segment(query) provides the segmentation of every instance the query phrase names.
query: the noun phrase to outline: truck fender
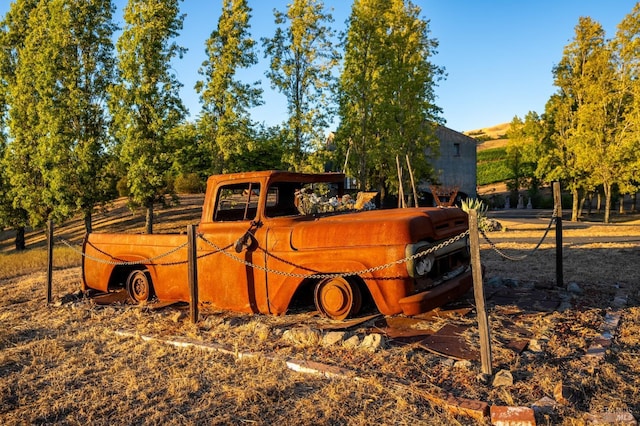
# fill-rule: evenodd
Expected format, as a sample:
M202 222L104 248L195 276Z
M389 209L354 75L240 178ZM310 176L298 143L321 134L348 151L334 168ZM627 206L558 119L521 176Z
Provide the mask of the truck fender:
M285 312L291 303L294 296L300 288L317 282L322 278L300 278L299 275L306 275L311 276L314 274L308 270L322 271L317 274L326 274L339 273L343 271L358 271L365 270L370 267L356 261L344 261L342 262L326 262L309 264L305 264L305 269L297 267L289 273L296 276L289 276L278 286L278 290L295 289L285 294L281 291L269 295L271 311L274 314L280 314ZM363 283L365 288L361 289L367 291L380 311L384 312L389 310L386 302L380 290L380 284L379 280L373 277L365 277L353 275ZM313 291L313 287L309 290Z
M144 269L148 271L151 279L152 285L157 282L157 274L156 267L152 264L138 263L136 264L129 264L111 265L108 275L109 277L109 287L117 284L118 278L121 277L124 281L131 272L138 269L140 270ZM124 254L122 255L115 255L114 257L120 260L124 263L129 262L138 262L146 259L147 258L139 255ZM126 284L123 280L122 284Z

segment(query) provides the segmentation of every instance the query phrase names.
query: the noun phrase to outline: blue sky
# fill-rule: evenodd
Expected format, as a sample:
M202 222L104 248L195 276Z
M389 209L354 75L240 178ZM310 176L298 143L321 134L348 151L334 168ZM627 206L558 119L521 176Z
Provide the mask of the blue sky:
M413 0L422 10L421 16L429 21L430 35L439 41L438 54L432 58L433 63L446 69L447 78L436 86L436 104L441 107L448 127L458 131L472 130L511 121L514 116L522 117L529 111L543 112L545 103L555 91L551 71L561 58L563 49L573 38L575 26L580 16L588 16L604 26L607 37L613 37L618 23L631 11L636 1L625 0ZM186 0L181 3L182 12L186 14L183 31L177 42L189 50L185 57L173 65L179 79L184 85L181 96L192 117L196 118L200 110L199 99L193 88L196 81L202 78L197 71L205 58L204 43L216 25L222 5L222 0ZM261 63L241 76L248 82L261 80L264 91L264 105L251 112L254 120L271 125L280 124L286 118L286 104L282 95L271 90L269 80L263 75L267 65L260 48ZM249 5L253 9L251 31L254 38L271 37L274 31L273 8L284 11L289 0L249 0ZM325 0L325 5L333 11L335 30L343 30L351 8L351 2L346 0ZM126 0L115 0L119 19ZM10 1L0 0L0 13L4 15Z

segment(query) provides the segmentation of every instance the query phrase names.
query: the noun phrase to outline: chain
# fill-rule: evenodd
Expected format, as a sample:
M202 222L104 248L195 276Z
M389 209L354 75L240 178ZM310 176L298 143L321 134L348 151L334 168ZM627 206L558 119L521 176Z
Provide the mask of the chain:
M545 239L550 229L552 224L555 223L557 216L557 206L553 211L550 221L541 239L538 243L530 252L520 256L512 256L508 255L499 249L494 242L490 240L483 229L479 229L480 233L490 246L493 250L501 256L509 260L514 261L520 261L525 259L529 256L533 254L538 250L542 243Z
M369 274L375 272L395 266L435 252L468 236L469 230L457 235L450 239L428 249L398 260L374 267L358 271L324 274L310 274L292 273L276 270L259 265L254 264L226 251L207 239L202 235L197 235L206 243L225 255L236 261L249 267L273 274L289 277L318 279L335 278ZM286 261L289 265L305 269L309 269Z
M97 247L90 242L86 243L100 253L111 258L116 260L111 261L89 255L80 250L64 239L59 239L63 244L82 255L86 258L99 263L120 266L146 265L151 264L166 266L181 264L188 261L183 261L154 264L155 261L170 255L184 248L188 245L188 242L185 243L157 256L150 258L133 261L126 261L115 258Z
M260 270L268 273L290 277L319 279L344 277L369 274L417 259L435 252L468 236L469 230L455 236L428 249L398 260L374 267L358 271L326 274L317 273L311 274L293 273L285 272L269 268L249 262L227 251L234 244L230 244L224 247L220 247L213 242L205 238L201 233L197 236L216 250L199 256L198 259L206 257L219 252L236 261L252 268ZM181 245L167 252L151 258L134 261L112 261L99 258L87 254L80 250L64 239L58 239L65 245L88 259L100 263L119 266L147 265L151 264L159 266L169 266L187 263L187 260L183 261L164 263L154 263L155 260L165 257L187 246L188 242ZM272 255L267 251L262 249L264 253L291 266L312 272L317 272L301 265L297 265L291 262L276 256ZM114 258L89 242L87 243L97 251L109 257Z
M129 262L123 261L110 261L92 256L85 253L64 239L60 238L58 240L68 247L82 256L98 263L120 266L128 266L141 264L159 266L172 266L189 263L188 260L177 261L173 262L153 263L154 260L164 257L179 250L189 244L188 242L168 252L150 259ZM206 253L197 256L197 259L201 259L217 253L219 251L214 251ZM87 243L90 245L97 251L109 257L113 257L107 253L96 247L92 243ZM234 244L230 244L221 250L227 250Z

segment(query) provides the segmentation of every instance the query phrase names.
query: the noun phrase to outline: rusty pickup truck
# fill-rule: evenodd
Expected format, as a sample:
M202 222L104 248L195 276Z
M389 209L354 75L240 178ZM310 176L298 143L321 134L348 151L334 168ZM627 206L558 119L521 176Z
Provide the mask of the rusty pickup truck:
M211 176L208 180L201 220L197 228L198 298L201 304L215 309L281 315L294 306L316 307L323 315L337 320L356 315L364 305L386 315L400 314L413 315L428 311L460 296L472 286L468 240L468 215L460 209L425 207L389 209L374 209L366 194L349 194L345 189L345 175L338 173L307 174L278 171L264 171ZM178 234L156 234L152 235L91 233L84 239L82 276L83 288L107 292L125 289L136 303L146 303L153 300L190 302L187 259L187 236Z

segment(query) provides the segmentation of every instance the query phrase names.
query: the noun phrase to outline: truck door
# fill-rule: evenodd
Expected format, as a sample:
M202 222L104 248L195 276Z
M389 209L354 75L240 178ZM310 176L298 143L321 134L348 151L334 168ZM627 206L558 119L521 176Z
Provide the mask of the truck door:
M199 267L200 296L203 301L210 300L217 308L253 312L269 312L265 293L266 283L266 274L263 269L265 264L264 251L258 249L264 246L265 233L258 216L258 207L262 201L261 185L257 182L246 182L219 186L211 222L202 223L199 228L204 240L199 243L200 254Z

